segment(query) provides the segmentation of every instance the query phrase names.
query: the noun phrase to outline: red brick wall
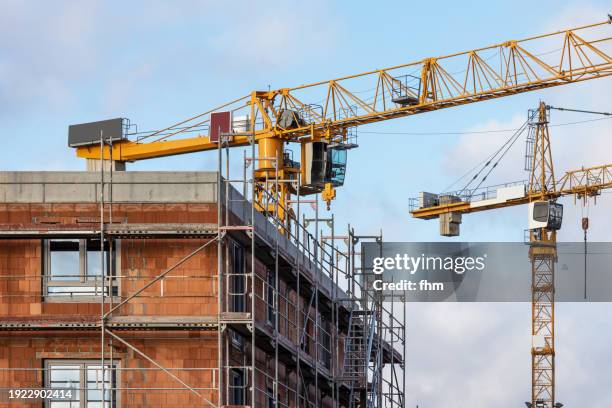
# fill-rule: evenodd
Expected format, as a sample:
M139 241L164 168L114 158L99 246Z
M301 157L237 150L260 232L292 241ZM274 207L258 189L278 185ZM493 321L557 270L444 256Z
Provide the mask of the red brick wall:
M147 289L121 309L121 314L134 315L184 315L211 316L217 314L217 246L212 244L194 256ZM122 276L120 290L122 297L128 296L142 287L154 278L173 266L185 256L203 244L204 240L189 239L181 240L166 240L122 240L121 245L121 272Z
M216 223L216 204L153 204L131 203L129 204L113 204L113 220L127 219L130 223L160 223L164 222L177 223L187 222L196 223ZM85 218L96 218L100 216L99 205L89 203L81 204L77 203L53 204L30 204L26 203L20 204L0 204L0 223L10 223L14 224L23 223L33 223L36 219L55 218L60 220L78 217Z
M99 302L87 303L59 303L43 302L41 294L42 250L41 240L0 240L0 317L55 316L59 315L100 316ZM217 313L216 286L216 247L212 245L170 273L168 277L152 286L116 315L213 315ZM121 295L125 297L137 290L203 243L203 240L121 240ZM216 210L213 204L118 204L113 206L114 220L126 220L131 223L148 223L177 222L210 223L216 221ZM42 219L48 221L74 223L76 219L99 218L99 207L93 204L4 204L0 206L0 223L31 224ZM189 279L181 278L188 275Z
M5 240L0 242L0 317L15 316L38 316L42 314L41 295L41 281L40 277L41 265L41 245L39 240Z

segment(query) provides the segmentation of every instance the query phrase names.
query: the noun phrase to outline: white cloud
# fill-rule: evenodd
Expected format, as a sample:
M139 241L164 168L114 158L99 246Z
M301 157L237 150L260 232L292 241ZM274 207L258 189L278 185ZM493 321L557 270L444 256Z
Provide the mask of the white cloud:
M442 304L408 304L408 319L407 392L408 400L406 406L444 406L475 407L488 406L513 407L528 399L529 385L525 380L530 366L529 353L529 305L519 304L446 303Z

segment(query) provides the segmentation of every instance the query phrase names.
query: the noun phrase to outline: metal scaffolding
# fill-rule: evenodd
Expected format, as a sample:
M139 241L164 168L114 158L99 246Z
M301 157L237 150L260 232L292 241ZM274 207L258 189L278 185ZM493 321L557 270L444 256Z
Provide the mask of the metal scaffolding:
M320 218L318 200L300 199L300 178L285 180L279 178L277 158L264 158L275 163L274 176L259 188L256 184L255 146L251 140L249 157L245 151L242 179L232 180L229 173L229 146L226 146L225 178L221 178L220 201L225 203L224 226L219 228L234 234L246 229L251 253L250 268L244 269L244 278L250 282L243 293L233 292L229 283L233 273L227 262L221 272L220 303L222 320L219 332L221 381L228 381L230 370L240 369L249 374L250 382L241 386L251 394L250 405L264 402L273 407L314 407L325 406L322 395L330 397L330 407L404 407L405 300L398 295L384 295L371 287L373 272L363 266L359 247L360 241L373 240L382 246L382 236L357 236L349 225L347 236L335 236L334 218ZM229 359L229 345L234 340L234 333L244 334L249 341L251 356L245 355L242 366L233 365ZM267 280L255 272L255 254L259 252L270 251L266 264L270 272ZM231 297L249 295L250 309L245 314L230 311ZM288 201L294 208L281 208L280 183L291 183L297 197ZM267 359L272 370L258 366L254 357L257 350L268 350ZM279 363L283 363L295 376L295 383L279 380ZM299 298L293 299L280 289L280 280L291 283ZM314 204L314 218L307 218L303 211L303 204ZM270 211L255 211L256 194L260 194L259 206ZM272 321L272 331L260 323L265 320ZM231 184L242 186L242 195L238 194ZM257 307L258 301L267 307L263 311ZM219 174L223 169L219 152ZM323 226L331 233L323 235ZM284 214L281 220L276 214Z

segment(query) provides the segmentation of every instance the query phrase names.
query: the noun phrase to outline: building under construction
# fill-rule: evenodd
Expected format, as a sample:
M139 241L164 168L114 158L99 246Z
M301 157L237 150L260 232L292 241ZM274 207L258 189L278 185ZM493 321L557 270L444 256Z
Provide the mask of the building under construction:
M360 268L359 243L365 240L381 242L381 236L359 237L352 232L336 237L332 219L307 218L299 209L288 224L255 210L248 196L253 194L247 157L243 180L230 180L219 172L144 172L112 171L107 163L94 172L0 172L0 270L1 312L0 385L3 390L0 406L91 407L175 407L182 406L317 407L404 407L404 304L383 301L381 295L360 285L368 271ZM45 389L65 391L45 398L13 398L16 391ZM272 196L266 204L277 207Z

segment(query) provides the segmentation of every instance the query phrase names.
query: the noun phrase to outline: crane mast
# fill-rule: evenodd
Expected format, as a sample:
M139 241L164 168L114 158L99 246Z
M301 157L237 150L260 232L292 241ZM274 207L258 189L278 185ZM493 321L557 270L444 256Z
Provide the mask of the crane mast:
M531 263L532 340L532 390L531 401L532 407L555 407L555 327L554 323L555 299L555 264L557 260L556 229L543 227L529 230L529 256ZM544 102L540 102L537 112L537 118L534 124L535 128L533 160L528 191L531 202L547 202L551 200L556 200L556 186L548 126L548 110Z

